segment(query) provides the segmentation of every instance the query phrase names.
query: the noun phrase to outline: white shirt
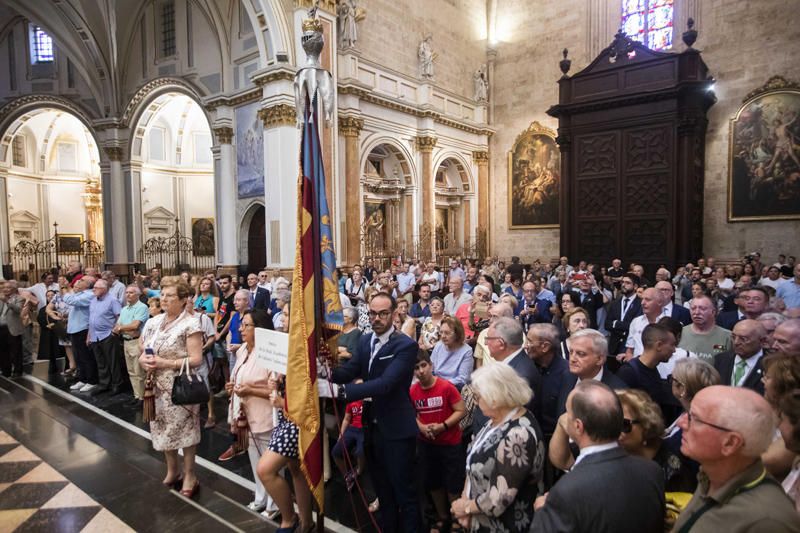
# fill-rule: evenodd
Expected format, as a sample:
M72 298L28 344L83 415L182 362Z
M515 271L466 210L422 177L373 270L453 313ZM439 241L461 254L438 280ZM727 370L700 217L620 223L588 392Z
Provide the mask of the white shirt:
M650 323L646 315L640 315L632 320L629 329L629 331L626 343L626 348L633 348L633 353L634 357L638 357L643 352L642 333L646 326L650 324Z
M36 296L37 300L38 300L37 311L41 309L47 305L46 293L51 290L57 293L61 292L58 283L53 283L46 287L42 281L26 289L27 290Z
M381 335L376 337L376 335L373 331L370 341L370 346L371 350L368 368L370 371L375 356L380 350L388 341L392 334L396 329L392 326L385 333ZM375 338L379 339L377 343L374 342Z
M458 309L462 304L468 303L472 300L472 296L465 291L462 291L457 300L452 293L447 294L444 299L444 313L454 317Z
M618 447L619 443L616 441L612 441L612 442L604 444L590 446L580 449L580 452L573 465L572 468L573 470L582 460L590 455L613 449Z
M675 351L668 361L657 364L657 369L662 379L667 379L671 375L678 360L691 357L697 357L682 348L676 348Z
M731 375L731 382L732 386L740 386L747 378L753 370L759 360L763 355L763 350L759 350L756 354L744 360L746 367L745 372L742 377L738 383L734 383L733 380L736 370L736 366L743 359L738 355L735 356L733 369Z
M664 306L662 310L661 317L670 317L672 316L673 304L671 301Z
M591 380L598 381L602 382L602 378L604 374L604 368L601 368L599 372L593 377L588 379ZM580 378L577 379L576 385L582 381L585 381Z

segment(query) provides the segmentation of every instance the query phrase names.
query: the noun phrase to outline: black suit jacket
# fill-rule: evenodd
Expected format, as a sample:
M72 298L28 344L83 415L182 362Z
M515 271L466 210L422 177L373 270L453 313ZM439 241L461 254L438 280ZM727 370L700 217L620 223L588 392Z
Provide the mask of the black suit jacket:
M682 326L686 326L692 323L691 314L689 310L683 306L673 303L671 317L681 323Z
M723 328L728 330L732 330L736 323L743 319L739 317L739 312L737 308L736 310L727 312L720 313L717 317L716 322L719 326Z
M721 375L723 385L731 385L736 355L734 351L726 351L716 355L714 359L714 366ZM763 355L757 362L755 366L747 376L742 384L743 387L753 390L763 396L765 392L762 380L763 374L762 362Z
M418 350L418 344L406 335L395 331L386 344L381 347L376 354L370 370L369 363L373 335L362 335L359 340L356 352L351 359L333 371L332 378L333 383L346 384L346 401L350 402L369 397L373 399L364 405L363 423L369 428L372 424L379 424L383 438L391 440L417 437L418 431L415 409L410 399L409 392ZM361 378L364 382L359 384L350 383L357 378Z
M589 327L596 330L598 326L597 321L597 311L604 305L602 292L593 293L590 291L586 296L579 290L572 291L578 296L579 301L582 300L581 307L586 310L589 315L590 321Z
M515 370L519 376L526 380L534 394L532 399L526 407L533 413L535 417L539 420L541 416L541 401L542 379L541 375L535 364L529 357L524 349L520 349L508 365ZM473 430L476 434L488 419L482 412L478 406L473 413Z
M610 334L608 345L609 345L609 355L613 357L620 353L624 352L626 342L631 321L642 314L642 310L641 301L638 297L634 297L629 305L625 316L621 316L622 312L622 302L623 298L619 298L611 303L605 321L605 328Z
M564 374L564 379L560 391L558 403L558 417L566 411L566 403L568 395L574 388L577 383L578 379L574 374L568 372ZM604 367L603 375L600 381L613 389L624 389L629 388L627 384L610 371L608 367Z
M655 461L627 455L621 447L588 455L557 482L547 496L545 506L535 513L530 532L565 533L659 533L663 531L665 506L664 499L665 484L663 471Z

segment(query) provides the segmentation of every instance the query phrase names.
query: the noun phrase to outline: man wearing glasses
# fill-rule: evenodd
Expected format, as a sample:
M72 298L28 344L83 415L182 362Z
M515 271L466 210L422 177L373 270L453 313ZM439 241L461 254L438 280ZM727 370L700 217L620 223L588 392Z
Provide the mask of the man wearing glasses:
M372 329L372 335L362 335L352 358L333 371L331 381L343 385L339 387L339 398L348 402L364 400L362 418L365 434L365 453L380 504L380 529L386 533L398 531L413 532L418 530L418 505L416 495L414 460L418 430L415 409L408 394L417 358L418 345L413 339L395 330L392 324L392 316L397 304L389 294L381 292L375 295L369 303L369 318ZM363 383L352 383L360 378Z
M776 422L772 409L763 398L751 390L739 387L711 386L700 391L692 401L690 410L680 418L678 423L683 432L681 452L700 463L699 485L693 497L678 518L672 531L682 533L690 531L694 533L719 532L721 527L730 532L761 531L775 533L800 532L800 521L792 503L780 486L765 470L761 457L774 437Z

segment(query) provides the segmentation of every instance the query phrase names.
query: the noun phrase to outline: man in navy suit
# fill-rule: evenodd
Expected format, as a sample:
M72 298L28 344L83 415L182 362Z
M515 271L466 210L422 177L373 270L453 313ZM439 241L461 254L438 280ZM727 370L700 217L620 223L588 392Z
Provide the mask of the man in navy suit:
M392 324L392 316L396 306L394 299L386 293L377 293L369 304L369 316L372 329L372 335L363 335L351 359L333 371L331 381L344 385L339 388L339 398L349 402L365 399L362 418L365 430L365 450L374 485L380 504L380 525L383 532L414 532L418 530L419 513L416 492L414 461L418 430L415 411L409 395L418 348L413 339L395 330ZM363 383L350 383L360 378Z
M250 273L247 277L248 290L250 294L250 309L263 309L269 313L270 297L270 292L266 289L258 285L258 276L254 273Z
M674 289L670 281L660 281L656 283L655 287L660 293L665 304L662 310L662 316L670 317L681 323L684 327L691 324L691 314L688 309L680 305L674 305L673 301L674 297Z
M764 396L763 371L762 367L763 345L766 341L767 333L763 325L755 320L745 319L733 325L732 340L735 349L717 354L714 359L714 367L719 371L723 385L748 388Z
M620 353L625 352L625 346L631 321L642 314L641 300L635 295L639 284L638 276L628 273L621 277L620 285L621 297L610 304L609 310L605 322L605 329L610 332L609 341L609 355L613 360Z
M568 395L575 387L577 383L588 380L600 381L613 389L621 389L628 388L626 384L605 366L608 350L606 338L599 331L592 329L584 329L572 334L570 338L569 373L565 374L559 397L558 417L566 411L566 407Z

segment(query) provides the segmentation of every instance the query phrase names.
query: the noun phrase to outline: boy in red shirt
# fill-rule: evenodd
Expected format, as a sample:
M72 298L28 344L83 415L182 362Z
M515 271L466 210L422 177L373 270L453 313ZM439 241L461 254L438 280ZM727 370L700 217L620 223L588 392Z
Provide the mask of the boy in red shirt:
M344 477L348 492L353 489L356 478L363 472L365 459L364 450L364 438L362 422L363 401L359 400L347 404L340 432L340 437L332 451L335 463ZM344 456L345 447L348 454L351 466L355 459L357 465L356 471L350 470Z
M418 450L426 487L430 493L439 519L434 529L442 531L449 519L449 503L456 499L463 489L465 472L465 459L461 445L461 431L458 423L466 415L466 408L460 394L454 385L448 381L433 375L433 367L428 352L419 350L414 372L418 382L411 386L409 395L416 408L419 431Z

